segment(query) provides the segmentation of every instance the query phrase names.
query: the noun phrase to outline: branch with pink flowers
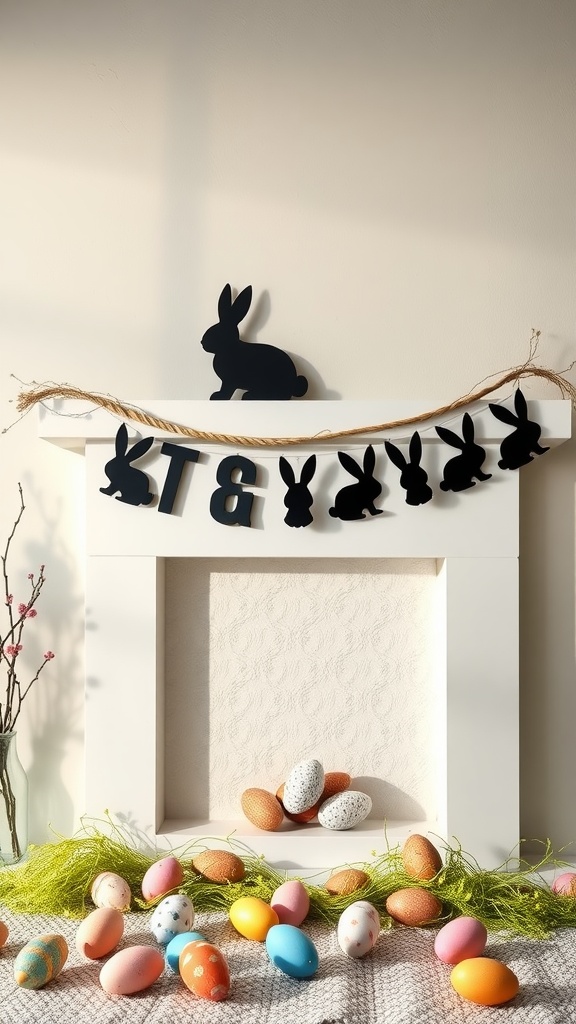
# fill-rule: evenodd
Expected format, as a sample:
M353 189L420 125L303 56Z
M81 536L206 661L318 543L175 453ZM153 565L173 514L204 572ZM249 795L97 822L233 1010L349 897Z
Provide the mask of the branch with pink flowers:
M0 664L6 671L6 684L3 701L0 701L0 733L4 734L14 731L25 697L37 681L46 664L54 658L54 654L50 649L44 653L42 662L28 683L22 683L20 677L20 655L24 648L23 639L24 629L27 622L37 616L36 604L45 582L44 565L41 565L38 574L30 572L27 577L28 593L25 600L15 603L8 576L8 559L12 543L25 509L22 487L19 482L20 508L0 559L4 586L4 599L8 620L8 627L6 633L0 636Z

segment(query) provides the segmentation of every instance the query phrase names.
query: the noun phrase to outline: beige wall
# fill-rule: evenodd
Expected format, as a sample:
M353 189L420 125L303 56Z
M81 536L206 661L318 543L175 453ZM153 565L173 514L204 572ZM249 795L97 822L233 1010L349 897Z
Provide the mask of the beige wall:
M296 352L312 378L311 398L418 398L424 408L453 400L487 376L526 359L531 328L541 329L540 361L559 370L575 359L576 72L576 8L571 0L214 0L123 0L5 0L0 9L1 279L1 428L13 422L20 381L66 381L128 399L207 397L218 383L198 339L212 319L222 283L253 284L257 301L249 335ZM37 440L34 413L1 436L3 495L0 524L4 536L17 506L16 481L22 480L29 506L13 565L23 575L45 561L49 577L37 622L38 652L51 646L58 654L23 714L21 752L32 780L34 840L47 838L47 816L57 830L69 834L82 811L83 622L82 460ZM522 827L525 835L564 844L576 839L573 787L573 723L576 719L574 513L575 445L571 442L522 473ZM555 397L543 384L531 384L528 395Z

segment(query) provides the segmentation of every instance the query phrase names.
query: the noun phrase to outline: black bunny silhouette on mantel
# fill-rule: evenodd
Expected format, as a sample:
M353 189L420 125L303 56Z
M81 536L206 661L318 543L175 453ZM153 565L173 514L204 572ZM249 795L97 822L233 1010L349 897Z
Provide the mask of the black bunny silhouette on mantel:
M146 454L154 442L154 437L143 438L136 442L128 453L128 433L126 424L122 423L118 429L115 440L115 457L108 461L103 469L110 482L109 486L99 488L101 493L111 496L120 491L116 496L117 500L137 506L150 504L154 496L149 490L149 478L144 472L132 466L132 462Z
M385 441L385 449L390 459L396 467L401 470L400 483L401 487L406 490L406 503L415 506L427 503L433 496L433 492L427 482L428 476L424 468L420 466L420 462L422 454L422 442L419 434L416 430L409 441L409 450L410 462L407 461L404 455L398 447L388 440Z
M457 492L475 486L476 481L484 481L490 479L492 474L482 472L481 468L486 458L485 448L475 443L475 430L473 420L469 413L464 413L462 420L462 438L450 429L440 426L434 427L438 435L446 444L461 450L461 454L454 457L447 462L443 471L443 479L439 485L442 490Z
M514 400L515 414L505 407L494 403L489 403L490 410L497 419L509 425L513 425L516 429L501 442L500 450L501 458L498 464L501 469L517 469L533 460L533 455L541 455L548 451L549 447L544 447L539 444L541 428L537 422L529 420L526 399L520 388L516 389Z
M287 400L301 397L306 393L308 386L307 378L298 374L290 356L282 350L267 344L245 342L240 339L238 326L249 310L252 299L252 289L249 285L232 301L231 284L226 284L219 297L218 306L219 322L208 329L200 341L206 352L214 353L213 366L215 372L221 380L221 388L210 396L212 400L229 400L237 389L243 391L243 400Z
M330 516L346 521L366 519L365 510L372 516L380 515L384 510L375 508L374 502L382 490L382 485L373 475L375 464L375 454L373 446L369 445L365 450L362 467L346 452L338 452L339 461L346 471L356 478L359 482L344 487L335 495L334 506L329 509Z
M288 489L284 499L284 504L288 510L284 520L288 526L298 528L307 526L314 520L310 510L313 503L313 497L308 487L314 475L316 468L316 457L313 453L305 462L300 475L300 479L297 483L292 466L284 456L279 457L279 467L281 476Z

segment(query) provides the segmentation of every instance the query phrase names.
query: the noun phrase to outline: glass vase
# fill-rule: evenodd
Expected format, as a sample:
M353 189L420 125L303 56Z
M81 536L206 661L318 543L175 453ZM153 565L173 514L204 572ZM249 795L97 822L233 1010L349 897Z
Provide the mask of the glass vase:
M28 843L28 779L17 753L16 732L0 733L0 865L16 863L25 855Z

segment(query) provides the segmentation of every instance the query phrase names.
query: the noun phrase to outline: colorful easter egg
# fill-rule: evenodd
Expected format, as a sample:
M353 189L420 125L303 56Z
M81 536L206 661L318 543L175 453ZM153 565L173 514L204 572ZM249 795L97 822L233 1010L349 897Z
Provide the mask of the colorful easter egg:
M264 942L269 928L279 923L279 919L275 910L263 900L257 897L241 897L232 904L229 910L230 921L238 932L245 937L252 940Z
M486 1006L497 1006L508 1002L515 997L519 990L519 983L518 979L511 969L499 961L485 957L478 957L463 960L454 967L450 976L450 980L453 987L458 994L469 1001Z
M190 931L194 922L195 914L192 902L186 895L179 893L165 897L157 906L150 919L150 929L157 942L162 945L167 945L174 936L182 932Z
M117 952L105 963L100 972L99 978L101 986L110 995L128 995L143 991L151 986L161 975L164 969L164 958L161 952L155 947L146 945L137 945L127 947Z
M265 940L266 950L271 962L285 974L293 978L308 978L314 975L318 969L319 963L318 953L313 942L307 934L293 925L280 923L271 927L268 932Z
M180 955L179 971L183 982L196 996L213 1001L220 1001L226 999L230 992L230 974L227 962L222 952L214 945L205 941L196 941L186 946Z
M142 880L141 887L142 894L145 900L153 900L168 893L172 890L177 889L182 883L184 875L182 866L178 859L172 856L168 856L152 864L146 872Z
M468 916L461 916L449 922L440 929L434 941L434 949L437 956L444 963L454 965L465 959L480 957L484 951L487 941L487 929L478 919Z
M121 911L108 907L101 907L90 913L80 924L76 933L76 948L83 955L91 960L95 960L105 956L113 951L121 940L124 930L124 917Z
M196 856L192 861L192 868L209 881L222 884L240 882L245 876L245 867L243 861L235 854L229 851L219 850L205 850Z
M206 937L201 933L197 931L189 931L180 933L172 938L167 945L165 951L165 959L167 964L174 973L179 973L179 957L184 948L190 943L196 941L206 941Z
M9 934L9 930L7 926L4 922L0 921L0 947L5 946Z
M241 804L243 812L248 820L257 827L267 831L276 831L283 822L283 809L273 793L260 788L253 787L244 791L241 797Z
M367 901L356 901L348 906L340 916L337 928L337 939L341 949L349 958L358 959L367 954L375 945L380 932L380 920L379 915L375 907Z
M314 759L310 759L299 762L291 769L284 785L283 804L287 811L291 814L303 812L312 807L320 798L324 784L324 771L320 762Z
M26 943L17 955L14 964L14 977L18 986L27 989L39 989L56 977L61 972L68 955L68 945L65 938L58 934L42 934Z
M425 889L416 887L409 887L397 891L391 894L386 901L386 911L394 919L400 923L414 927L421 927L436 921L441 916L442 904L434 895Z
M557 894L567 896L576 897L576 873L568 871L570 872L565 872L555 878L552 883L551 886L552 891Z
M323 887L332 895L347 896L362 888L369 880L368 874L360 869L346 868L332 874Z
M302 924L308 914L310 907L310 901L308 891L301 881L294 879L285 882L276 889L270 900L270 905L276 913L281 924L289 924L297 927Z
M323 827L333 830L349 830L367 818L372 808L371 798L366 794L358 791L346 790L328 798L320 807L318 814L318 820Z
M115 872L101 872L93 881L91 887L91 897L96 907L110 907L123 911L129 910L131 902L131 891L127 882Z
M402 849L402 861L405 872L412 877L421 880L431 880L442 867L442 860L438 851L426 837L418 834L413 834L408 837Z

